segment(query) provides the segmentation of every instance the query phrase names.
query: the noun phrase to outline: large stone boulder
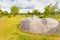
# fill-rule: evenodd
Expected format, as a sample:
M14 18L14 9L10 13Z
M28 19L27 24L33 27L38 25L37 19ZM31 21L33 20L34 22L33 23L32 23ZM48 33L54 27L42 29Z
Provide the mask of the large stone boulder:
M59 23L58 21L52 18L45 18L41 19L34 15L32 18L29 17L25 19L21 20L20 24L20 28L25 31L28 32L39 34L56 34L57 32L57 30Z

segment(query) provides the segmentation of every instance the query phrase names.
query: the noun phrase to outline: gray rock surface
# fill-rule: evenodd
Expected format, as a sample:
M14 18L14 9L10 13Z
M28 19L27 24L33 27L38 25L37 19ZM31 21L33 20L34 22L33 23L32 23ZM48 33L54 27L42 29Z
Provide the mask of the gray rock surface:
M54 34L55 33L57 28L59 24L60 23L56 20L52 18L45 18L41 20L42 24L46 27L44 30L44 34Z
M34 15L32 18L29 18L29 17L25 19L21 20L20 24L20 28L25 31L38 34L55 34L60 33L59 29L60 30L59 22L56 20L52 18L45 18L41 19Z

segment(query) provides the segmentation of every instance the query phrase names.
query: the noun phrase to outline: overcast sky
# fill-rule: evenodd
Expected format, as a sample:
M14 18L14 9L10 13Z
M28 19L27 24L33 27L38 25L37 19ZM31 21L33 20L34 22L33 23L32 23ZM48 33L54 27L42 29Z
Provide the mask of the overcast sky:
M35 10L33 9L37 9L41 12L45 11L44 10L44 7L52 3L53 4L54 4L58 1L60 2L60 0L4 0L0 0L0 7L4 10L10 11L8 10L10 10L11 6L16 6L20 8L21 12L25 12Z

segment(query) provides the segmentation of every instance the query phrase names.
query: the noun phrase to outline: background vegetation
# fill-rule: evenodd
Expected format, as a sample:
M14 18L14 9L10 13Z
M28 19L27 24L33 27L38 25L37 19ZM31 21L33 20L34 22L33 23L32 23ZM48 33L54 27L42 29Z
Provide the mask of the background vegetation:
M29 11L25 13L21 13L18 7L14 6L11 7L10 13L6 12L8 11L3 11L0 7L0 17L8 15L8 17L19 15L24 15L28 16L33 15L31 16L36 15L40 18L45 18L50 17L58 19L60 18L59 15L60 17L60 8L59 10L57 6L58 2L55 4L55 5L49 4L51 5L46 6L43 13L39 12L40 11L36 9L31 12L29 12Z

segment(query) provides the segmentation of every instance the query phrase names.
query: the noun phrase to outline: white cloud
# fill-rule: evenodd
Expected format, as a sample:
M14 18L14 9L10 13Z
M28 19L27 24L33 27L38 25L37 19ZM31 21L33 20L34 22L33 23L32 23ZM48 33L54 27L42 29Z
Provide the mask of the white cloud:
M0 1L0 7L8 8L12 6L14 3L10 2L12 1L2 0L4 1Z
M2 0L4 1L0 0L0 7L4 8L5 9L9 10L10 7L14 5L22 9L21 10L21 11L26 12L26 11L30 11L34 9L39 9L39 11L43 12L44 11L44 7L52 3L53 4L54 4L58 1L60 1L60 0L27 0L29 1L25 0L14 0L14 2L11 2L11 0Z

